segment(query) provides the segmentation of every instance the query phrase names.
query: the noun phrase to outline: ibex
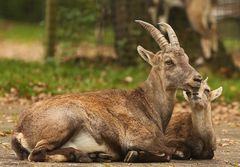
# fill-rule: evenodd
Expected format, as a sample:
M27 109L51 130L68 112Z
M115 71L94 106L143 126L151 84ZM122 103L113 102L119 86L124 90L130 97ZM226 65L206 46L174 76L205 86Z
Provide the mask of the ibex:
M216 138L215 133L213 128L211 108L211 102L220 96L222 92L222 87L215 90L211 91L207 83L207 78L201 85L200 90L196 93L184 92L184 96L190 105L192 112L182 112L174 113L166 131L166 138L168 138L168 146L175 147L176 151L172 158L183 159L187 159L191 158L198 159L212 159L214 155L214 151L216 150Z
M111 157L111 161L119 161L123 160L127 153L131 151L140 152L139 157L141 158L136 158L136 162L152 162L169 161L174 149L166 147L163 133L167 126L172 114L177 89L191 90L199 87L202 79L198 72L189 64L188 57L180 46L176 35L171 26L165 23L160 24L168 33L169 43L159 30L152 25L143 21L137 20L136 22L143 26L151 35L162 49L155 54L147 50L140 46L137 47L137 51L144 60L152 66L150 73L146 81L144 82L136 89L127 91L123 90L110 90L76 94L59 95L36 103L21 114L12 138L12 147L19 159L28 159L30 161L46 161L63 162L67 161L84 162L100 161L109 156Z
M215 52L218 50L218 45L217 24L216 19L213 15L213 10L216 5L216 0L152 0L152 4L150 8L149 7L149 12L152 18L153 22L167 22L168 20L171 8L176 7L184 8L185 11L189 21L191 25L194 30L195 31L200 34L201 38L201 45L204 57L207 59L211 58L212 54L212 51ZM159 11L159 6L162 6L163 10L163 15L158 15Z

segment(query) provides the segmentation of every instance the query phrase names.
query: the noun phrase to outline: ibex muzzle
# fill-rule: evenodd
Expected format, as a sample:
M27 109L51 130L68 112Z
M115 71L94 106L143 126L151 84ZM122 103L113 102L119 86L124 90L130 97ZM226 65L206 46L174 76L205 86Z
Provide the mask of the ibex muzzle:
M152 66L152 69L147 80L140 86L136 89L127 91L123 90L112 90L93 92L78 94L72 94L56 96L33 104L28 110L21 114L19 121L12 140L12 147L20 159L27 159L33 161L50 161L61 162L70 161L81 162L104 161L110 157L110 161L121 161L124 159L128 162L132 160L124 157L133 150L136 154L136 162L154 162L169 161L174 150L165 145L164 131L171 117L176 97L176 92L178 88L189 90L198 86L200 79L196 80L195 76L200 75L188 64L188 57L180 47L176 35L170 26L166 24L161 24L168 32L170 44L159 30L150 24L142 21L138 21L152 36L163 50L155 54L146 50L139 45L137 49L142 58Z

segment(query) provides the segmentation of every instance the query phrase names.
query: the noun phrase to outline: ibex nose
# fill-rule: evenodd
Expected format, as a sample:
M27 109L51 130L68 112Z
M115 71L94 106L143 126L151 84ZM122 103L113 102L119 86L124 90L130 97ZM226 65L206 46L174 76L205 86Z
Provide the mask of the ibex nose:
M198 96L199 93L197 92L193 92L193 96Z
M202 79L201 75L198 74L194 76L193 80L197 82L201 82L202 80Z

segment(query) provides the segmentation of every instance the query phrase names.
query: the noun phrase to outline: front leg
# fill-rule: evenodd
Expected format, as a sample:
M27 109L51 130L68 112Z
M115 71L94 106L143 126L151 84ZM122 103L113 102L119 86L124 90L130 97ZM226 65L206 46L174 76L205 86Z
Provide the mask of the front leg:
M46 153L45 160L47 162L81 162L85 163L94 162L111 162L112 158L112 156L103 152L99 152L85 153L81 152L81 151L71 147L66 147L68 148L62 148L51 151Z
M87 163L95 161L89 156L90 155L81 151L71 147L66 147L68 148L60 148L46 153L45 160L47 162L82 162Z
M169 162L172 156L172 155L175 151L175 149L173 148L167 147L162 140L161 140L156 139L151 142L152 143L144 144L144 142L139 143L139 145L136 145L137 144L136 142L134 147L130 148L126 155L124 159L124 162Z
M186 144L185 140L180 139L176 140L178 139L176 139L168 141L167 145L170 147L174 147L175 149L175 151L172 156L173 159L179 159L183 160L190 159L191 155L191 150Z
M102 152L95 152L87 154L89 155L89 156L93 161L94 162L104 162L105 163L112 162L112 156L106 153Z
M163 153L154 152L144 151L138 151L130 150L132 151L128 151L128 152L124 159L124 162L128 163L137 162L169 162L171 158L171 156L167 154Z
M131 131L131 134L129 131L130 136L126 136L129 138L135 139L130 141L128 147L126 147L127 151L123 154L125 155L124 162L169 162L172 156L172 155L175 151L175 149L166 146L165 141L164 134L158 129L157 128L154 134L144 131L142 131L146 133L143 133L139 134L139 130L137 134L136 131Z

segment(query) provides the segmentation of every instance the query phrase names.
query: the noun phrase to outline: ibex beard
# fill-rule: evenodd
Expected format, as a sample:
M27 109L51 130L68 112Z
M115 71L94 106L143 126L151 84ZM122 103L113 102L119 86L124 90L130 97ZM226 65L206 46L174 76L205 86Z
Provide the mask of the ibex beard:
M189 64L188 57L180 46L176 35L171 26L165 23L161 23L162 28L168 32L169 43L159 30L152 25L143 21L138 20L137 22L145 28L160 46L161 50L155 54L147 50L140 46L137 49L141 57L152 66L150 73L146 81L142 83L139 87L133 90L110 90L77 94L59 95L36 103L21 114L16 128L12 138L12 147L19 159L28 159L29 161L62 162L92 162L119 161L132 162L162 162L169 161L175 149L167 147L165 144L164 132L171 117L175 101L177 88L191 91L200 86L201 81L201 77L197 71ZM134 158L125 158L125 156L134 152Z

